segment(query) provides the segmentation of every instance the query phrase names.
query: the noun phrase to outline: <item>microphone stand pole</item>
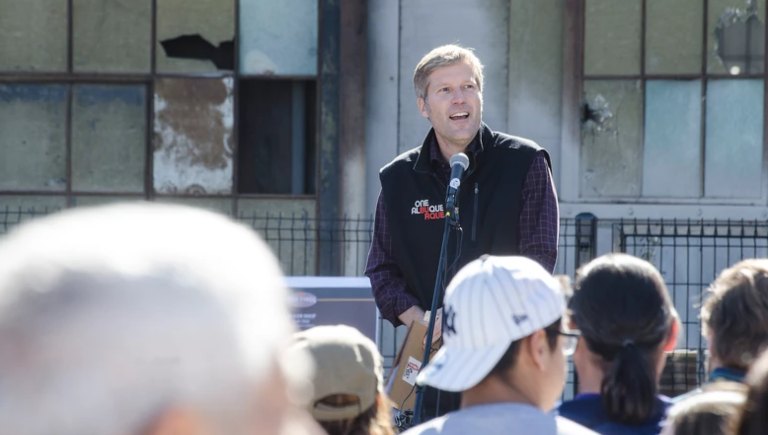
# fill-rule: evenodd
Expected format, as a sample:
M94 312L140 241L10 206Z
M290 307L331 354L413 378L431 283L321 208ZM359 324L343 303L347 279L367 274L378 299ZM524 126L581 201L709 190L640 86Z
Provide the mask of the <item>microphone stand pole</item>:
M447 249L449 238L450 229L454 227L459 227L459 218L455 203L458 198L449 198L446 202L447 208L444 228L434 287L429 319L421 367L423 368L428 364L431 355L433 334L436 321L436 317L438 301L442 301L444 285L443 284L445 278L447 262ZM423 399L425 387L417 385L413 419L415 425L420 424L422 417Z

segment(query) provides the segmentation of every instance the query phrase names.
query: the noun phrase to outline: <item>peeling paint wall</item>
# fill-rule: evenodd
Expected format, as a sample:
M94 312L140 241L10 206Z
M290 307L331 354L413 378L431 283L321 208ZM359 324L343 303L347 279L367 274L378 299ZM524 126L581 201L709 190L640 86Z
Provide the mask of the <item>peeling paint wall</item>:
M232 78L218 79L158 79L155 88L154 188L157 193L225 194L232 193L233 150L234 146L232 137L233 119Z

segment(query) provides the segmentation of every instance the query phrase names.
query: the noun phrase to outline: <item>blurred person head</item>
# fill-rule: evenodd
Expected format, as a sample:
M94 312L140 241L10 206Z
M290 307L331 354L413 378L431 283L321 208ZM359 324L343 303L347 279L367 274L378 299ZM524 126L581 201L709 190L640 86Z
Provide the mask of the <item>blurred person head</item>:
M255 232L220 215L187 207L144 203L71 210L23 224L0 242L0 426L3 432L18 435L204 434L305 433L300 423L303 412L291 403L290 374L306 373L300 365L289 369L281 356L293 333L285 287L276 260Z
M702 332L708 340L710 369L726 367L745 373L754 360L768 344L768 260L751 259L742 261L723 271L707 290L708 296L701 308Z
M292 348L308 352L314 362L314 375L312 379L313 394L308 404L309 411L316 421L331 435L362 434L389 435L394 434L390 410L391 406L387 397L383 392L383 372L382 359L375 344L355 328L344 325L318 326L295 334Z
M418 375L417 382L447 391L462 392L462 407L495 402L516 402L530 404L544 411L550 411L561 394L565 383L567 342L569 338L562 334L562 317L565 311L565 302L559 282L536 262L524 257L484 256L462 267L447 287L444 303L443 345L432 360Z
M768 351L765 351L751 367L746 378L746 383L748 387L747 399L742 409L740 414L735 420L735 429L734 433L738 435L755 435L768 433Z
M742 384L730 382L725 382L730 388L722 384L718 390L706 391L687 397L674 405L668 410L666 421L661 435L725 435L730 434L729 430L732 419L738 414L746 399L746 390Z
M662 277L653 265L644 260L625 254L610 254L596 258L577 271L573 295L569 302L571 325L581 331L581 338L574 354L574 362L581 386L595 389L601 396L602 406L610 421L631 425L643 423L659 412L656 408L657 384L665 362L664 352L675 348L679 321ZM595 386L588 386L591 380Z

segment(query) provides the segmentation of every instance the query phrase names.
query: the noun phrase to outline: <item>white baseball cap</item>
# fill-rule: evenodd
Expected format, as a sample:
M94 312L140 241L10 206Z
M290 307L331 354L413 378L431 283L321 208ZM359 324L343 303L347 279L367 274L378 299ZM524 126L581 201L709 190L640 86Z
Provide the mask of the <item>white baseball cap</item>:
M487 376L513 342L549 325L562 317L565 311L565 299L559 282L538 263L528 258L517 256L484 256L469 263L458 272L447 288L444 301L443 345L434 358L418 375L416 382L443 390L457 392L466 390L476 385Z

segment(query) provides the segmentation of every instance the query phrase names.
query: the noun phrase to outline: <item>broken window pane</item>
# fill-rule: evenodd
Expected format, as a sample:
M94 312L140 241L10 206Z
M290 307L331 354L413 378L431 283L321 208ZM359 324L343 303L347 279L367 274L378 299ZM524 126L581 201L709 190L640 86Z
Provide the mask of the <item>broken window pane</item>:
M318 4L317 0L282 0L278 2L271 0L240 0L240 71L245 74L308 75L316 75L317 70Z
M700 73L702 65L702 31L703 9L704 3L700 0L646 0L646 61L645 65L646 73L653 74L675 74Z
M67 87L63 85L11 84L0 85L0 149L2 153L0 160L0 190L29 190L62 191L66 189L66 128Z
M762 196L763 138L763 94L764 84L762 80L710 80L707 87L706 114L706 130L705 193L706 197L758 197Z
M700 197L701 190L701 81L689 81L659 80L646 82L645 127L643 169L643 195L662 197Z
M707 72L712 73L727 73L733 75L748 73L762 73L764 66L764 41L766 0L709 0L708 21L708 47Z
M315 81L269 80L241 80L239 87L239 115L238 192L243 193L265 193L302 194L314 192L315 120Z
M232 71L234 63L234 39L235 25L234 0L157 0L157 21L156 66L158 72L175 73L199 73L221 71Z
M94 85L79 85L74 88L72 123L72 189L76 191L120 192L143 192L146 142L146 96L145 87L141 85L128 86Z
M0 71L67 71L67 1L33 0L0 0Z
M641 6L641 0L587 0L586 6L584 70L586 75L628 75L640 73Z
M151 9L151 0L73 0L73 68L77 71L118 72L150 72L151 29L152 20Z
M233 142L232 134L233 122L232 79L179 79L156 79L154 102L155 107L154 128L154 189L157 193L210 194L228 194L232 192Z
M582 196L587 197L616 196L631 197L640 195L642 165L642 98L640 81L628 80L589 80L584 82L585 96L584 119L582 120L581 179L580 187Z

